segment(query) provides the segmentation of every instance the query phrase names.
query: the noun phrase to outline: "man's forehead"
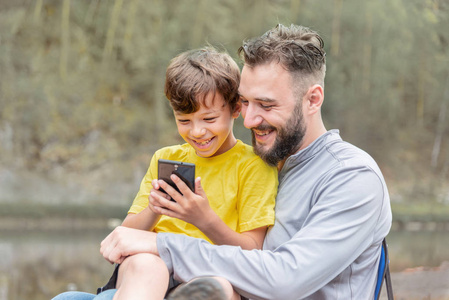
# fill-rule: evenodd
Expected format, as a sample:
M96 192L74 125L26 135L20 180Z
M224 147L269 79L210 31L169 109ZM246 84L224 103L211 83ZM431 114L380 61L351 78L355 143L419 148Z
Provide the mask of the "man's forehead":
M269 64L258 65L253 67L245 65L242 69L241 79L239 89L239 93L242 97L258 99L261 101L272 101L284 98L285 93L291 93L291 83L292 78L289 72L282 67L279 63L267 63Z

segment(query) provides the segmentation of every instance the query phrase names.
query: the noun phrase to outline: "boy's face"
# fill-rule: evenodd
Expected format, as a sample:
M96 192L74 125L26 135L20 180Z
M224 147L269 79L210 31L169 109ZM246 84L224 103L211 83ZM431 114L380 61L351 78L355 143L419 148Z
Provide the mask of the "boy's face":
M236 144L236 139L233 134L233 120L239 116L240 108L240 104L236 107L235 111L231 112L229 105L225 105L222 95L218 93L215 94L209 93L201 103L199 111L189 114L185 114L174 111L174 113L179 134L188 143L195 149L198 156L205 157L211 157L222 154L231 149Z

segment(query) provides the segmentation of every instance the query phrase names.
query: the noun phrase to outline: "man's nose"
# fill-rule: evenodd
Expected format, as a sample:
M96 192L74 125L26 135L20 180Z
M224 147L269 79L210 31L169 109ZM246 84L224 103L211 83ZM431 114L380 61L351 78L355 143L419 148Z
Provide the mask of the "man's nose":
M244 119L244 126L249 129L254 128L258 126L262 123L263 119L261 115L258 113L257 108L250 104L248 106L244 106L242 109L242 116Z

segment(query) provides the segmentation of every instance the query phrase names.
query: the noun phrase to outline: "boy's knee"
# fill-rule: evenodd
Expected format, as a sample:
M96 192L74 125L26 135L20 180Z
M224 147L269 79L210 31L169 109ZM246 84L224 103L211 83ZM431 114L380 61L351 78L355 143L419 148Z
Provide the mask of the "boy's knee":
M144 253L133 255L126 258L120 267L120 269L126 269L126 273L131 272L135 274L139 274L146 273L150 272L155 273L162 275L166 273L168 277L168 270L165 264L162 259L158 256L152 254Z

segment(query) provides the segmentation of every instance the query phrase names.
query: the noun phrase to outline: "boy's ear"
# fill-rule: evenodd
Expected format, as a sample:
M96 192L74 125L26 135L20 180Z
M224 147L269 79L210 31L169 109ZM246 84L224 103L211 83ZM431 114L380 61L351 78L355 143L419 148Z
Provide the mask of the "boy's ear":
M240 101L238 101L235 106L233 113L232 111L232 116L234 119L238 118L238 117L240 114L241 108L242 110L242 105Z

